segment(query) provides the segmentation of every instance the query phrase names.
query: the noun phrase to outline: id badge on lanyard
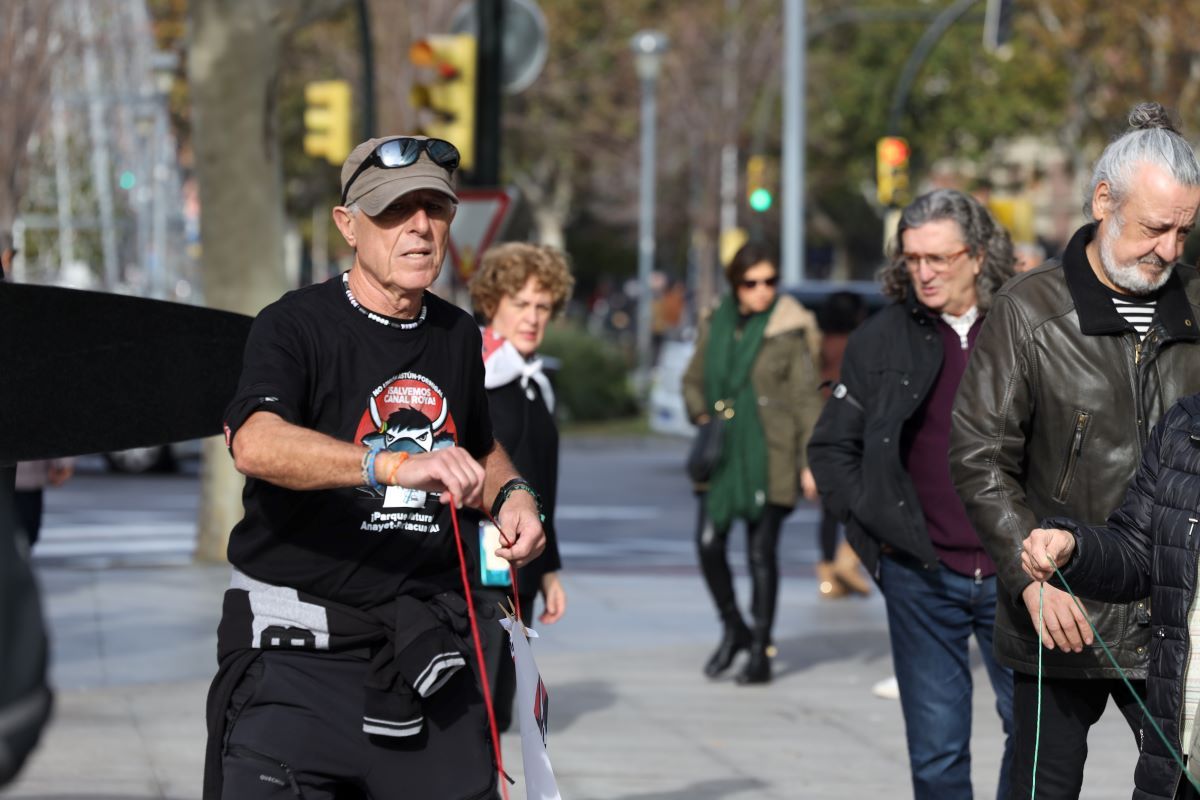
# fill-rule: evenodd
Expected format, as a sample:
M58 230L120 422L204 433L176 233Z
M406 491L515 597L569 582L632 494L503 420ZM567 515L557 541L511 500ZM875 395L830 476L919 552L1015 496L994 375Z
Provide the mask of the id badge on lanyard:
M510 565L508 561L495 555L495 551L501 547L500 530L489 521L480 522L479 531L481 583L484 586L502 586L507 587L511 585Z

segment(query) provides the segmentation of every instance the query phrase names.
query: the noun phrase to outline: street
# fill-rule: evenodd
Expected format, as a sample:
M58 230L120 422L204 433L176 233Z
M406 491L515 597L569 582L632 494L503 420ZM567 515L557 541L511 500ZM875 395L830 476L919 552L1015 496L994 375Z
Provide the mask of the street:
M594 438L568 441L564 448L558 514L562 556L570 571L591 570L695 573L696 564L692 540L696 506L681 468L687 452L683 440L655 437L644 440ZM191 562L199 497L198 462L186 459L178 474L121 475L109 472L99 457L85 457L79 461L76 476L63 487L46 493L46 523L34 559L45 566L122 566L181 565ZM780 544L782 574L808 577L817 558L815 526L820 512L805 503L788 518ZM745 537L733 536L733 552L741 553Z
M799 508L785 527L775 682L766 687L738 688L728 676L708 682L699 669L718 636L714 612L697 574L692 546L693 501L681 469L685 444L677 439L568 439L564 442L559 517L569 608L562 623L541 628L535 654L552 698L550 750L564 799L747 800L754 798L840 798L907 795L907 765L899 703L872 697L869 687L891 671L881 599L818 600L811 564L816 556L814 510ZM215 663L215 630L227 569L188 563L197 482L194 464L179 475L113 476L86 462L68 485L48 495L48 526L37 556L54 646L53 679L59 695L56 718L25 773L3 796L25 800L148 798L194 800L200 794L204 698ZM1120 714L1110 712L1092 732L1084 798L1128 798L1136 752ZM973 773L978 796L991 797L1002 741L988 682L976 657L976 690L973 702ZM510 796L522 797L519 737L504 735L505 766L519 781Z

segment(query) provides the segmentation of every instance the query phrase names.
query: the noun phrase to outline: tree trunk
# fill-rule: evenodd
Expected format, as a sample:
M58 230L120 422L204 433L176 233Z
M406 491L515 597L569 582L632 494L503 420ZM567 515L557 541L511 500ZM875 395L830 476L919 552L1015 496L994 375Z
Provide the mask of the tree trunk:
M253 315L287 290L284 243L285 225L281 161L276 126L276 89L281 49L295 29L345 6L344 0L239 0L192 0L190 6L191 38L188 63L193 114L196 173L202 212L200 226L205 297L208 306ZM241 516L242 477L236 472L222 442L214 440L205 443L196 558L214 561L224 560L230 529Z
M26 150L30 138L37 129L50 97L50 81L55 62L69 46L74 46L73 32L59 21L59 5L40 0L10 0L0 4L0 77L0 107L5 110L0 122L0 235L10 235L27 181Z
M569 220L574 199L574 172L565 158L553 158L548 156L535 163L528 172L518 172L513 179L525 201L530 206L537 243L565 250L566 246L566 227Z

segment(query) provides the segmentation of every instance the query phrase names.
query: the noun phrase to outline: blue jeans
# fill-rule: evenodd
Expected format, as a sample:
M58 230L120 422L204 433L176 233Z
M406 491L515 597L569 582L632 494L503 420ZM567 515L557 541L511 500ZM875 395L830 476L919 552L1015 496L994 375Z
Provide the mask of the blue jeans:
M979 582L943 567L933 572L886 555L881 559L880 584L886 603L893 658L905 723L915 800L959 800L972 798L969 743L972 719L972 681L967 644L974 633L994 691L1006 740L996 797L1007 799L1013 742L1013 680L1011 671L994 661L993 638L997 584L994 575Z

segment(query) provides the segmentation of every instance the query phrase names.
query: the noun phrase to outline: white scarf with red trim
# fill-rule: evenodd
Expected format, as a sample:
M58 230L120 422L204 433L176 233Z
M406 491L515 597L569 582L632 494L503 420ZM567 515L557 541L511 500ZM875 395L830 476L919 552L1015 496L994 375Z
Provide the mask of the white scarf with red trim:
M553 413L555 405L555 396L550 382L544 372L544 360L538 356L527 359L521 355L513 344L488 327L483 329L483 357L485 368L485 388L490 389L498 388L519 380L522 388L531 402L536 396L530 385L531 381L536 383L548 410Z

